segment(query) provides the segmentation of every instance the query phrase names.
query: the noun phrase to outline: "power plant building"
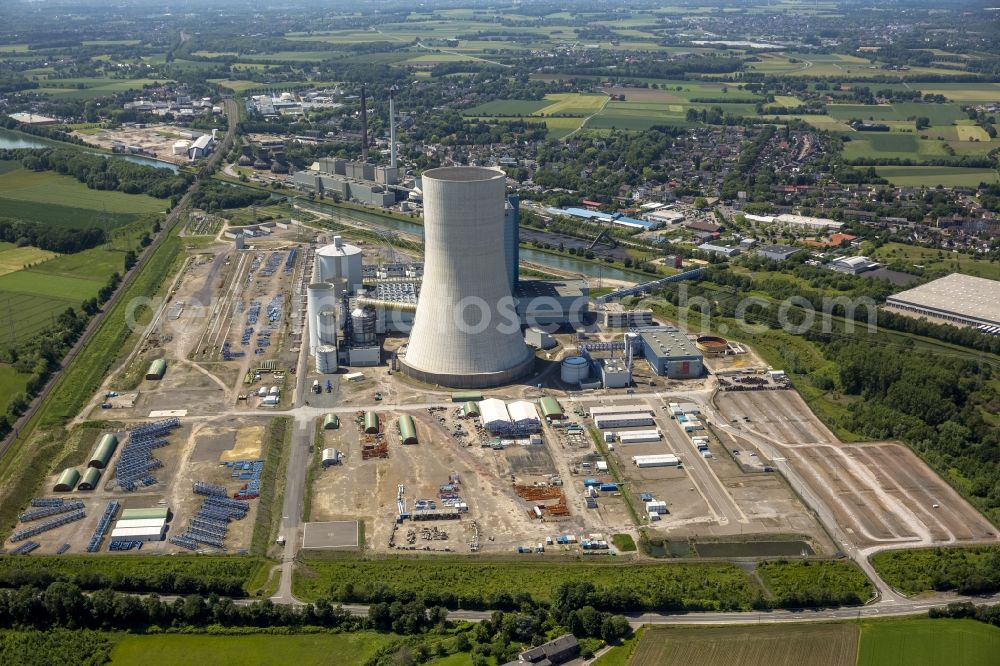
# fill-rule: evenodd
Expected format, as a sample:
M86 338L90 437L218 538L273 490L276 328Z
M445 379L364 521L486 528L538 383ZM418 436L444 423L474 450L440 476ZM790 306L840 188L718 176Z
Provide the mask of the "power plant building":
M671 326L663 326L637 330L637 332L642 342L644 355L654 372L659 375L677 379L700 377L704 371L703 354L684 333Z
M530 373L534 367L534 354L524 341L510 287L505 253L496 250L504 247L505 205L505 174L498 170L476 167L444 167L423 173L425 264L421 293L407 350L400 362L404 373L427 383L459 388L483 388L510 383Z

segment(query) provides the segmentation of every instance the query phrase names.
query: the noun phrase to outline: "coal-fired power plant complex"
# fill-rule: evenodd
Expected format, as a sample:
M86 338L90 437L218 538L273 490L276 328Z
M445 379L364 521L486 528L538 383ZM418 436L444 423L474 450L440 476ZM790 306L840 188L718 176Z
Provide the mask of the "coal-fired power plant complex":
M579 280L527 280L519 278L518 198L506 196L506 176L501 170L477 167L447 167L425 171L419 179L424 208L424 265L392 263L366 264L363 250L335 235L315 251L305 315L309 352L314 356L317 373L336 374L341 366L366 367L387 364L393 369L428 384L456 388L485 388L512 383L532 373L540 328L576 330L588 312L587 284ZM385 355L381 345L387 336L408 336L407 344Z
M399 362L404 373L427 383L459 388L484 388L509 383L531 373L535 356L523 338L508 275L505 248L505 174L499 170L476 167L447 167L426 171L422 178L424 208L425 258L422 288L408 347Z

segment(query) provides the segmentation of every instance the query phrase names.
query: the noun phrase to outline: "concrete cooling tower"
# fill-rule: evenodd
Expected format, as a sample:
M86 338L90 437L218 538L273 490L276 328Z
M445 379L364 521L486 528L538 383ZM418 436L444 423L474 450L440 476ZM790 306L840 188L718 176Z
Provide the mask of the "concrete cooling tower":
M425 171L423 177L425 263L421 292L407 351L400 363L404 372L424 382L457 388L483 388L510 383L533 371L534 356L521 334L505 263L505 174L498 170L475 167L448 167Z

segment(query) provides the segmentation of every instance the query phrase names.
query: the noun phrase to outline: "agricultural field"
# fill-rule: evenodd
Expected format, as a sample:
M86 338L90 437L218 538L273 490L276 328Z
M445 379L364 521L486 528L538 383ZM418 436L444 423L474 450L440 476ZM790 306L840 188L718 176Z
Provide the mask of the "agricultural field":
M110 664L144 664L151 666L199 662L222 666L245 666L249 664L295 664L302 666L330 664L332 655L336 655L335 663L362 664L382 647L393 640L393 635L368 632L357 633L290 635L245 635L235 636L186 634L125 636L112 651Z
M1000 628L969 619L935 619L922 618L885 621L868 621L862 623L860 645L857 666L894 666L901 663L910 666L936 666L942 664L950 666L991 666L997 664L997 656L1000 652Z
M465 115L474 116L525 116L532 115L549 105L548 100L495 100L471 108L464 111Z
M859 631L857 626L850 624L815 624L715 627L647 627L630 662L630 666L752 666L854 666L856 660Z
M50 224L59 223L63 226L79 226L88 219L91 227L99 219L103 218L118 222L112 226L120 226L140 215L164 210L166 203L146 195L136 195L113 191L105 191L90 189L72 177L48 171L36 172L21 168L17 168L0 174L0 217L8 217L39 220ZM45 210L54 207L55 213L46 214ZM73 210L77 211L64 218L62 214Z
M892 184L897 186L918 187L935 187L939 185L947 187L977 187L981 182L992 183L1000 182L1000 175L996 170L990 169L928 166L886 166L876 168L877 175L886 179Z
M59 256L58 253L48 251L28 246L22 247L15 247L3 242L0 246L0 276L15 272L44 262Z
M71 79L47 79L40 82L41 87L35 92L48 94L56 98L75 99L86 99L107 96L129 90L139 90L146 86L164 82L151 79L117 79L93 77L84 77Z
M826 107L828 115L839 120L846 120L855 119L881 121L902 121L919 117L927 117L932 125L949 125L960 120L967 120L967 116L956 104L909 103L879 104L877 105L843 104L828 104Z
M877 261L890 264L897 262L907 267L920 266L929 271L940 272L957 272L1000 281L1000 264L967 254L890 242L875 250L872 257Z

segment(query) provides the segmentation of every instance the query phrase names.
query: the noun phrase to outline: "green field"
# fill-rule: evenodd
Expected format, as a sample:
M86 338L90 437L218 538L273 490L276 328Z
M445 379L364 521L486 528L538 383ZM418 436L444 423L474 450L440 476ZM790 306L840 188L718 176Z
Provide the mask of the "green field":
M537 115L573 115L586 116L598 112L608 100L607 96L603 94L571 93L546 94L545 100L551 102L537 111Z
M876 171L879 176L885 178L893 185L919 187L919 186L934 187L939 185L947 187L977 187L981 182L994 183L1000 182L1000 176L996 170L988 169L927 166L882 166L876 167Z
M29 246L13 248L6 248L0 249L0 276L17 271L21 270L31 264L39 264L59 256L58 253L52 252Z
M631 666L855 666L859 632L857 626L850 624L814 624L714 627L650 627L646 629L630 662Z
M956 121L968 119L966 115L957 104L913 103L895 103L878 105L836 104L828 104L826 108L829 116L841 120L849 120L855 118L863 120L888 121L903 121L910 118L927 117L932 125L950 125Z
M546 100L494 100L465 110L464 114L470 116L488 116L492 115L503 116L524 116L531 115L551 104Z
M46 207L53 205L116 214L136 214L158 212L165 209L166 202L144 195L136 195L113 191L94 190L79 182L75 178L47 171L36 172L18 168L0 175L0 216L17 217L29 217L25 214L19 214L23 203L40 204ZM28 206L22 209L33 213L38 209Z
M339 559L326 561L308 559L297 570L292 584L295 595L302 600L312 600L324 595L337 600L374 598L383 594L438 594L450 592L461 607L492 607L499 596L528 592L536 602L550 602L561 583L589 581L598 587L633 594L644 608L734 608L747 609L759 593L743 570L733 564L679 563L648 565L600 563L565 563L525 560L486 562L463 559L424 559L360 560Z
M5 407L7 402L11 396L25 389L29 375L19 373L12 367L8 365L0 365L0 398L1 404Z
M294 664L298 666L336 664L362 664L380 648L393 640L393 635L368 632L338 634L256 635L205 635L189 634L125 636L112 652L111 664L158 666L174 666L180 664L211 664L215 666L237 666Z
M1000 628L971 620L914 618L864 621L860 623L827 623L754 625L715 627L645 627L628 665L633 666L976 666L996 665L1000 647ZM625 663L617 658L613 664Z
M973 255L890 242L876 249L872 256L875 260L889 264L899 262L903 267L923 266L926 270L953 272L957 272L1000 281L1000 263L988 261Z
M161 83L165 80L141 79L114 79L94 77L84 77L71 79L51 79L41 82L43 86L35 92L50 94L54 97L73 99L86 99L107 96L129 90L140 90L145 86Z
M995 666L1000 658L1000 628L969 619L921 619L863 622L857 665L865 666Z

